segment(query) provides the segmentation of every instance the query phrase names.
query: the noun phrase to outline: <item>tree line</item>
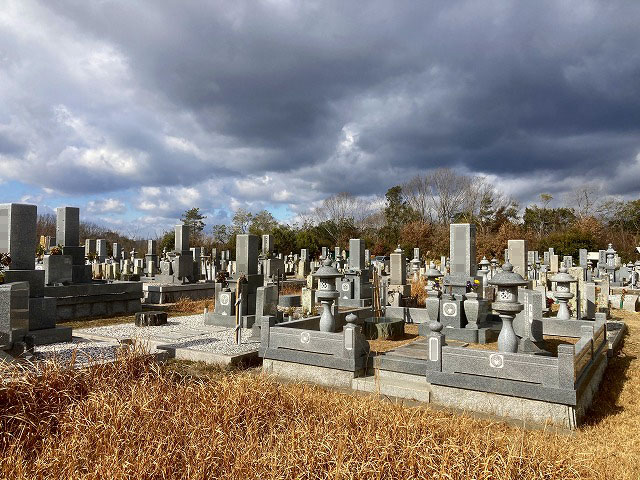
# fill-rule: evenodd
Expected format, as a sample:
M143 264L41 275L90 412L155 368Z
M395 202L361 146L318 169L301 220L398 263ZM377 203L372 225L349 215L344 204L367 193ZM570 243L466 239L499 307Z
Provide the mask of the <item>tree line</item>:
M213 248L235 251L235 234L273 234L276 251L286 254L308 247L312 255L318 255L322 246L347 248L349 238L363 238L373 255L387 255L399 246L409 254L413 247L419 247L423 255L433 258L449 254L449 223L475 223L478 256L502 260L508 239L527 239L530 250L543 251L552 246L558 254L577 257L580 247L592 251L604 248L611 242L625 262L637 259L635 249L640 243L640 199L626 201L604 196L596 185L582 185L557 200L550 193L541 192L537 201L524 207L501 191L484 177L467 175L445 167L413 178L403 184L390 187L383 197L361 198L345 192L329 196L321 204L291 223L278 222L267 209L254 213L242 208L235 211L230 224L218 224L207 226L205 217L197 206L183 213L181 221L191 227L191 244L205 247L208 252ZM147 242L139 239L132 239L92 223L81 222L81 238L107 238L109 245L117 240L127 249L135 248L144 254ZM55 235L55 216L40 215L38 225L39 234ZM171 229L158 238L158 252L174 249L174 233Z

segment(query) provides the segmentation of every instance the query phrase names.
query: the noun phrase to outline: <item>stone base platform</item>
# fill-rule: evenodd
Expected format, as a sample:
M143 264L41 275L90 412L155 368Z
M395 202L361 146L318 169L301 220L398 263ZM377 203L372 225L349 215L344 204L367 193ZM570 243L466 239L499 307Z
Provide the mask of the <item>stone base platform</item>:
M251 364L259 362L258 351L261 342L251 337L251 330L241 329L242 340L240 345L234 344L234 328L204 325L203 315L195 315L169 318L167 324L156 326L137 327L132 323L74 330L74 337L100 341L117 341L121 343L138 343L154 350L159 350L167 352L169 358L193 361L201 361L212 364Z
M432 404L474 414L482 414L501 419L526 424L542 424L562 429L572 430L576 428L581 418L579 414L580 407L487 392L478 391L429 383L424 375L413 375L381 370L376 375L372 374L365 377L354 379L351 386L355 390L400 399Z
M364 374L364 369L355 371L341 370L318 366L271 359L263 359L263 364L262 368L263 372L285 380L294 381L302 381L330 387L345 388L351 388L353 379Z
M447 327L444 328L442 333L445 334L447 339L460 341L461 342L483 344L490 343L496 341L500 332L501 327L501 323L497 322L486 322L488 323L484 326L474 329ZM430 330L427 323L423 323L418 326L418 333L422 336L429 336Z
M142 286L141 282L115 282L111 283L95 282L97 283L77 284L62 286L45 286L45 297L56 297L57 317L57 322L81 318L122 314L132 314L141 310Z
M45 345L57 343L68 342L72 341L72 328L57 326L58 327L36 330L30 330L27 336L33 341L33 345Z
M207 299L215 297L215 283L207 282L203 283L175 284L153 284L147 283L143 284L142 289L144 297L144 303L149 304L163 304L176 302L181 298L187 298L195 300Z

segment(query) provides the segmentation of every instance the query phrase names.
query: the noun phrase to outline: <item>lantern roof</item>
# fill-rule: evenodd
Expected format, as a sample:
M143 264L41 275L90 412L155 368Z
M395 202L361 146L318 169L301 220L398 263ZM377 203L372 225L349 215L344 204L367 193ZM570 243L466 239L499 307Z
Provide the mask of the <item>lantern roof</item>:
M497 273L488 283L495 286L500 287L505 287L522 286L527 285L528 282L519 274L513 271L513 265L506 261L502 267L502 271Z

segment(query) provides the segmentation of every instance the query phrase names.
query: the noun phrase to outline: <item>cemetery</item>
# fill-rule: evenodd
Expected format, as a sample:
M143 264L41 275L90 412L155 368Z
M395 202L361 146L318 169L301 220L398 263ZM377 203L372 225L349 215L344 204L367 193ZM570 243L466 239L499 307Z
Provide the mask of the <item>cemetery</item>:
M107 254L106 241L89 239L80 247L78 208L64 207L57 209L56 238L41 238L45 254L36 259L36 206L16 203L0 205L2 272L0 287L2 359L10 365L53 360L71 362L77 369L147 358L163 366L182 362L224 366L287 385L319 385L319 395L329 397L332 391L366 395L403 405L406 401L526 425L572 432L590 422L611 361L618 357L629 326L615 311L637 316L640 275L635 265L622 265L612 244L600 252L579 251L577 265L569 255L561 259L552 248L543 252L528 250L526 239L508 239L500 261L477 256L476 224L455 223L449 224L449 254L434 258L414 247L409 254L399 245L387 256L373 257L363 238L350 238L346 248L322 247L315 256L307 249L285 255L275 251L272 235L236 234L234 257L228 249L207 255L202 247L190 247L190 229L185 225L175 226L175 250L158 253L157 240L149 240L144 260L134 249L127 257L117 245ZM195 305L182 314L170 308L183 300Z
M422 257L418 247L409 261L400 245L389 256L389 263L374 260L362 239L349 239L348 250L324 247L317 258L311 258L308 248L295 255L275 254L272 235L237 234L235 259L226 251L205 256L202 247L190 247L190 229L185 225L175 226L175 249L158 255L156 240L150 240L143 260L133 250L128 258L115 244L110 257L103 239L89 239L80 247L78 208L62 207L57 209L56 240L48 238L42 262L36 265L36 206L16 203L0 205L3 236L0 251L8 260L0 287L3 299L3 349L18 359L32 357L40 345L79 342L109 345L141 343L158 357L232 365L262 365L262 371L276 377L384 395L510 419L574 429L584 422L607 367L608 359L615 355L626 330L625 322L610 320L610 306L636 312L639 272L620 263L612 244L596 253L580 249L578 266L571 257L560 258L554 251L529 251L525 240L509 239L504 252L504 262L477 258L475 224L450 224L449 255L439 259ZM75 329L55 324L63 320L134 313L136 322ZM213 300L213 307L196 314L168 318L162 307L181 298ZM301 287L301 294L279 294L285 285ZM411 327L417 332L412 341L402 341ZM387 342L385 352L372 348L376 341ZM414 293L415 286L425 291L422 303Z

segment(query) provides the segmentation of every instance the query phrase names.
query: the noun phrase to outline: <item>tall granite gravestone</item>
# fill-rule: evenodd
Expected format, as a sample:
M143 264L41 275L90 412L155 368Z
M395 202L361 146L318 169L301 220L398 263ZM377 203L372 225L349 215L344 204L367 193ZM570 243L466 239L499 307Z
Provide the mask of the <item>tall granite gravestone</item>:
M509 261L513 266L513 271L516 273L521 275L525 280L528 279L527 258L527 244L526 240L508 240L508 253Z
M467 285L474 282L477 273L476 256L476 228L474 224L450 224L450 273L445 277L443 282L445 290L442 296L440 308L440 316L442 324L446 327L455 328L464 328L467 322L464 310L464 302L467 291Z
M123 259L122 254L122 246L118 242L114 242L112 246L112 256L114 260L114 261L118 262Z
M297 278L301 279L305 279L310 273L310 258L309 254L308 249L302 249L298 260L297 261L297 270L296 274Z
M157 241L153 239L148 239L147 244L147 251L145 255L145 265L147 272L147 276L154 276L157 270L159 263L157 252ZM114 253L115 256L115 250Z
M272 254L274 250L274 239L273 235L267 234L263 235L262 236L262 251L263 255L268 256Z
M454 328L464 328L467 322L464 312L464 302L468 283L473 282L477 272L476 259L476 226L468 223L452 223L449 227L449 275L444 277L445 290L440 301L440 321L445 327Z
M35 344L53 343L71 340L71 328L56 328L56 298L44 296L45 270L35 270L37 207L33 205L19 204L0 204L0 252L8 253L11 259L9 269L4 272L6 283L27 282L29 286L28 298L29 334ZM80 251L84 254L84 247L76 246Z
M461 275L467 277L475 277L477 272L476 257L476 229L475 224L450 224L450 275Z
M579 266L585 268L589 267L588 262L588 250L586 249L579 249Z
M358 307L369 307L372 303L372 286L370 282L370 273L369 269L365 267L365 242L361 239L350 239L349 244L349 252L348 269L345 273L344 278L337 280L340 296L340 305Z
M444 277L443 283L444 287L442 294L439 300L439 318L447 338L476 343L486 343L491 340L497 338L499 327L495 322L487 322L488 302L473 291L467 291L469 285L475 285L476 279L480 287L482 279L477 275L476 254L476 229L474 224L450 224L450 273ZM425 323L418 326L419 335L428 335L430 330L430 324Z
M163 259L159 263L160 273L155 275L156 282L168 284L178 283L179 284L191 283L195 281L194 272L194 258L189 246L189 226L183 225L177 225L174 227L175 235L175 242L174 251L165 254ZM148 252L150 247L154 247L154 245L148 245Z
M406 279L407 275L406 270L406 259L404 253L399 246L390 256L390 272L389 285L387 291L388 296L387 297L388 303L392 306L403 306L403 299L409 297L411 293L411 286L406 283Z
M257 288L264 286L264 276L258 273L258 260L260 241L260 237L248 234L236 235L236 272L229 280L229 286L234 295L232 300L234 303L239 280L245 278L241 288L241 295L240 310L242 328L251 328L256 320L256 300ZM205 324L231 327L235 325L235 311L232 319L218 312L217 304L225 299L220 298L224 289L220 283L216 283L216 309L212 312L205 315Z
M72 259L72 283L91 283L91 266L85 264L85 248L79 244L79 208L75 207L57 207L56 235L58 244L62 246L63 255L69 255Z
M86 239L85 242L85 256L89 258L90 254L95 254L97 250L96 249L96 240L94 239Z
M102 263L106 260L107 256L107 243L106 239L97 239L96 242L96 250L97 258L100 263Z
M236 240L236 272L248 275L257 274L258 260L259 237L255 235L237 235Z

